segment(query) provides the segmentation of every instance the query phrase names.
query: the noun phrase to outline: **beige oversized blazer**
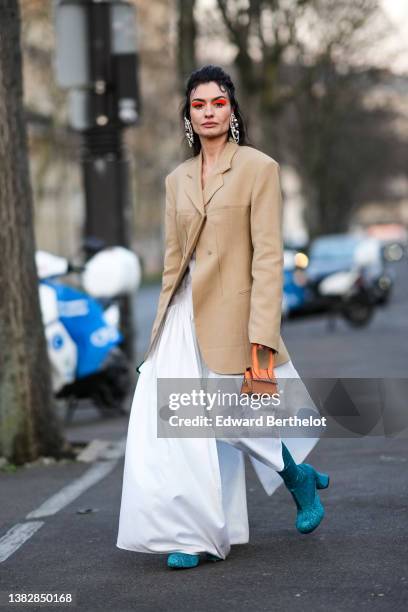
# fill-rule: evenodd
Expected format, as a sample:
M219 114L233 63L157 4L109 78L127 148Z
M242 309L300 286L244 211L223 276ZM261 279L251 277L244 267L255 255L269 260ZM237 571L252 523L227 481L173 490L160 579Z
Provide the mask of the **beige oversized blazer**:
M146 357L164 321L166 309L184 274L195 248L196 260L192 283L192 294L195 326L198 344L204 361L211 370L223 374L240 374L251 364L251 343L259 343L275 349L274 362L276 366L288 361L290 357L280 335L283 276L282 203L280 183L280 167L277 161L255 148L238 145L230 139L223 150L213 173L207 180L203 191L201 185L202 153L183 162L166 177L165 244L164 270L157 312Z

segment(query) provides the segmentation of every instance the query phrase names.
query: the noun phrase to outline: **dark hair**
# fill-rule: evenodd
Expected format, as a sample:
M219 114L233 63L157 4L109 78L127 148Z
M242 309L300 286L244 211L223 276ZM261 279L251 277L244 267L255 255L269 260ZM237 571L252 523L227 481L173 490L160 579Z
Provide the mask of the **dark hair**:
M239 128L239 145L253 146L248 139L247 129L235 95L235 88L230 76L219 66L208 64L192 72L188 78L185 91L185 99L182 103L181 110L181 118L183 133L185 129L184 122L184 115L191 121L190 110L190 94L198 85L210 82L216 82L220 87L222 91L227 91L232 109L238 122ZM201 149L201 144L198 135L193 131L195 135L193 146L194 155L197 155ZM229 129L229 137L231 137L231 129Z

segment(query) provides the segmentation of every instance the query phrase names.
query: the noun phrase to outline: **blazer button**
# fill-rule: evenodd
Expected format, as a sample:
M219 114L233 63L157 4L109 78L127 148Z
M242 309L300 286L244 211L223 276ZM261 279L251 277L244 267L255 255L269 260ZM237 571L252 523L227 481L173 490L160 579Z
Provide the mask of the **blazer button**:
M208 255L211 255L213 253L211 252L213 251L209 250L207 251Z

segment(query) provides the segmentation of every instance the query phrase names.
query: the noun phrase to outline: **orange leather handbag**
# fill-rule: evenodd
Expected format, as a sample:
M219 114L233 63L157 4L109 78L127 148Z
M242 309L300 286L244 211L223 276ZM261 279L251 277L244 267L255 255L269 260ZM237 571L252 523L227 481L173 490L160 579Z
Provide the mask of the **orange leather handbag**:
M263 368L260 368L258 358L258 350L261 345L253 343L252 346L252 366L246 368L241 389L241 394L251 395L255 393L271 395L278 394L278 385L277 380L274 375L273 353L272 349L269 349L269 360L267 369Z

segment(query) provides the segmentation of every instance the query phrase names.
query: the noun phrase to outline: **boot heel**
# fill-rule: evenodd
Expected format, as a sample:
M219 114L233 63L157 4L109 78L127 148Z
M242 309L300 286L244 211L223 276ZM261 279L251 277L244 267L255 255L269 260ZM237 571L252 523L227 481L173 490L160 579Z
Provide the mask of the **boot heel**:
M316 477L316 488L319 489L325 489L329 486L330 478L327 474L321 473L320 473L316 471L315 473Z

